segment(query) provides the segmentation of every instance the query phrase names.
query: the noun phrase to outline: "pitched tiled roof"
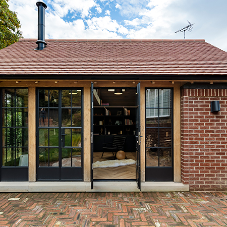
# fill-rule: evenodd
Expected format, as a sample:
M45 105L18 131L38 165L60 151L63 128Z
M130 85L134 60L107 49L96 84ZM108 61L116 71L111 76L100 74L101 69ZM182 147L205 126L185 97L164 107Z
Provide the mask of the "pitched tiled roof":
M0 50L0 77L11 75L32 75L53 74L83 75L101 75L105 74L112 75L162 75L166 74L177 75L206 75L210 74L227 75L227 53L202 40L109 40L46 40L47 44L46 48L42 50L34 50L37 46L35 39L23 39L18 42L4 49Z

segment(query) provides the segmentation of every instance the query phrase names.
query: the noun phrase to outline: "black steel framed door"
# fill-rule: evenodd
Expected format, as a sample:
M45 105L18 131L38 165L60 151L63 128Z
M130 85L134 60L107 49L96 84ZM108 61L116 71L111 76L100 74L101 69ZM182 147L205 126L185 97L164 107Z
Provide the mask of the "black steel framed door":
M91 189L93 189L93 152L94 148L93 141L93 111L94 113L93 108L93 84L91 81L91 156L90 154L91 158L91 177L90 175L91 181Z
M83 121L82 116L83 91L79 88L68 89L62 88L46 89L37 89L37 165L37 180L71 180L83 180L83 138L82 123Z
M137 106L136 123L136 139L137 137L136 144L136 152L137 156L136 169L136 176L137 186L141 191L141 171L140 154L141 137L140 130L140 83L138 83L137 86Z
M146 177L146 181L173 181L173 123L173 90L170 88L147 88L146 91Z

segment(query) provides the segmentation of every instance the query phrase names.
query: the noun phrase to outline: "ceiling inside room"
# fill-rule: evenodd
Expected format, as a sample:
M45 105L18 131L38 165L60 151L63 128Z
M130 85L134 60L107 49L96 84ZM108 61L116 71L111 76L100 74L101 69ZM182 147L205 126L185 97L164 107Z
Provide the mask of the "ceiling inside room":
M116 95L114 90L117 88L94 88L94 106L100 106L102 102L102 104L109 104L109 106L134 106L138 105L136 103L137 99L136 88L121 88L122 90L122 94L120 95Z

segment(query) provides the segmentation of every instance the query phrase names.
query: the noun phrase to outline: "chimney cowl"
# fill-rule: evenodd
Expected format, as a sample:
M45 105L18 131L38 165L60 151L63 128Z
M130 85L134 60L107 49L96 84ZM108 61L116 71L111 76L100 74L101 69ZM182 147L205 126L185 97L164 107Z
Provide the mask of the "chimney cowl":
M38 8L38 39L36 43L38 44L37 50L41 50L44 49L47 44L46 45L45 38L45 10L47 7L47 6L44 2L40 2L40 1L36 3L36 5Z
M47 5L43 2L40 1L36 3L36 5L37 7L42 6L46 9L47 7Z

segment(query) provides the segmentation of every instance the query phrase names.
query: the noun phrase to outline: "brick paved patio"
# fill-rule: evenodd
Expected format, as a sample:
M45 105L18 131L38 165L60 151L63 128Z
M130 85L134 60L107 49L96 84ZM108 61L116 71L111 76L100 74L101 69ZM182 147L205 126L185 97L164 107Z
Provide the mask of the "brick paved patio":
M111 227L118 226L122 227L137 226L153 226L157 227L168 226L227 226L227 193L219 192L210 193L200 192L172 192L168 193L0 193L0 226L98 226Z

